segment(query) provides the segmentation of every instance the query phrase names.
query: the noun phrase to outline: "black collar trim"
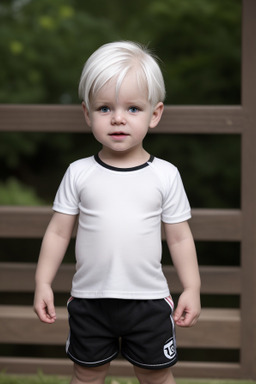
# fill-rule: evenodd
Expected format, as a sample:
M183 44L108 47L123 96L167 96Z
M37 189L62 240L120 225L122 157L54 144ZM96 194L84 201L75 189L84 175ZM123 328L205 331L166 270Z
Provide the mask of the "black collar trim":
M103 162L100 158L98 154L97 154L93 156L95 157L94 158L97 163L106 168L114 171L125 172L127 172L136 171L146 167L150 164L148 163L152 163L154 159L154 156L152 155L151 154L149 160L145 163L135 167L125 168L120 168L109 165Z

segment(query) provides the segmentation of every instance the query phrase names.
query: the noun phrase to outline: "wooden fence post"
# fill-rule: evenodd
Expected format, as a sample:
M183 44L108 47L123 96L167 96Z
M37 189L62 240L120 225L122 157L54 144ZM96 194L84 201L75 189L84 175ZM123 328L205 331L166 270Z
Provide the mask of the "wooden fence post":
M242 318L241 341L241 377L256 380L256 284L255 280L256 274L256 44L255 40L256 36L256 0L243 0L242 29L243 27L242 40L242 106L245 119L245 124L242 137L242 214L243 218L242 229L241 259L242 271L241 320Z

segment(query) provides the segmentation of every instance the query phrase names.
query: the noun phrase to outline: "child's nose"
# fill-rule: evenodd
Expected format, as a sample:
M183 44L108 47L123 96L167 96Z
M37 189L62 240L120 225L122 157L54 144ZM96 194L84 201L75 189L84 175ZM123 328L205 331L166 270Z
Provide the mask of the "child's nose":
M118 110L116 111L114 111L112 115L111 122L114 125L119 125L124 124L126 123L124 115L122 112L123 111Z

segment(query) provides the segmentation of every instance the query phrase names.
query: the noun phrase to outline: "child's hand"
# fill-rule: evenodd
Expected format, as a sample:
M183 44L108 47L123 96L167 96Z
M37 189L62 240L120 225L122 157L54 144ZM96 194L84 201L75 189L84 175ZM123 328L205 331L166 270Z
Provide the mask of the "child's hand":
M37 315L41 321L50 324L54 323L56 319L56 314L54 305L54 301L53 292L50 286L46 284L45 285L39 286L36 289L34 303L34 310Z
M196 290L190 289L185 289L179 298L177 307L174 313L174 320L177 325L183 327L188 327L192 326L196 323L201 311L200 298L200 294L199 290L195 289Z

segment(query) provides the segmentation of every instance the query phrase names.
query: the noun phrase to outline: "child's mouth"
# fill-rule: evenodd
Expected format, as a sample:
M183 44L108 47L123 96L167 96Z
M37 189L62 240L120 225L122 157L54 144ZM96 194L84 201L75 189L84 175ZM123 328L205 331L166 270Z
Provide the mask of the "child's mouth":
M114 132L110 134L110 136L115 137L121 137L119 138L123 137L128 136L128 134L124 132L120 131L118 132Z

